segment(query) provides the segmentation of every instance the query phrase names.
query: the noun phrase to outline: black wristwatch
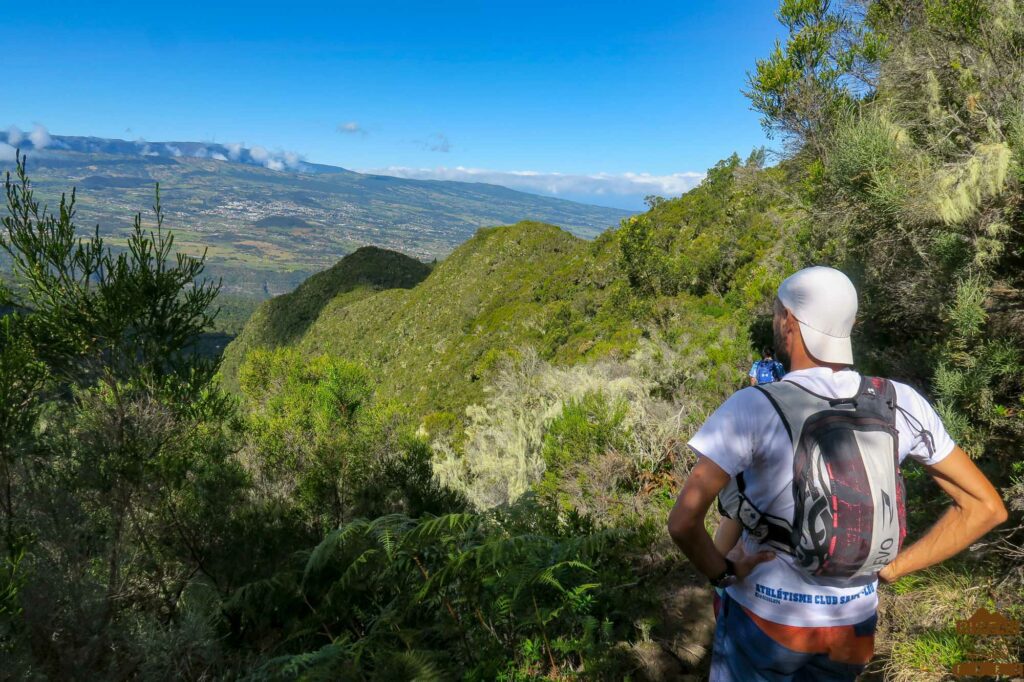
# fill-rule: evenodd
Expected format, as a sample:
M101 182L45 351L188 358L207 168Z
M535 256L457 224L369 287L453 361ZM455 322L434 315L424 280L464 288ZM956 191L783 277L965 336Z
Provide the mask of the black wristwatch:
M724 559L726 566L725 570L715 578L710 578L709 580L712 586L718 588L724 588L736 582L735 565L730 559L726 558Z

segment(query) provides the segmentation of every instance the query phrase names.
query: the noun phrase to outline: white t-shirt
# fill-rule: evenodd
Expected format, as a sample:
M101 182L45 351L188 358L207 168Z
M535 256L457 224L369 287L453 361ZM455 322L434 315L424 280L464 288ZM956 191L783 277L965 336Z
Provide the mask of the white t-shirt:
M793 518L794 504L791 488L793 477L793 446L780 417L765 395L753 386L736 392L711 415L688 444L697 454L708 458L732 476L744 471L745 495L764 513L788 519ZM787 553L777 552L775 559L759 564L749 576L726 589L730 597L766 620L793 626L827 626L855 624L871 616L877 608L876 579L867 576L842 588L822 586L808 581ZM932 437L934 452L930 454L919 427L912 424L902 412L897 411L896 422L901 463L907 455L927 466L939 462L953 450L954 443L931 405L911 387L894 381L897 404L913 416ZM853 370L833 371L825 366L786 373L784 380L794 382L819 395L835 398L854 397L862 377ZM742 541L747 553L761 550L759 543L744 530Z

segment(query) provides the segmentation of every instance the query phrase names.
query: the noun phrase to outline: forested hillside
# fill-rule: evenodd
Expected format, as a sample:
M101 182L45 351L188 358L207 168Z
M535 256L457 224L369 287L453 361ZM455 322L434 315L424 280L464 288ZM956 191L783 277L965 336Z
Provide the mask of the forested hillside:
M370 369L384 392L408 405L412 414L442 410L458 412L482 397L482 379L489 367L525 346L538 347L545 356L565 361L600 356L614 349L630 349L640 333L614 302L615 241L606 237L589 243L548 224L522 223L512 226L482 229L413 288L392 287L369 296L323 296L307 287L263 305L240 337L227 350L223 367L230 386L240 359L253 346L274 347L290 344L309 356L324 354L355 360ZM318 314L294 332L285 324L269 321L273 309L292 310L315 306ZM393 252L378 251L367 255L367 268L383 267L385 259L402 258ZM348 277L353 267L346 258L335 267L340 276Z
M984 638L958 634L953 624L981 606L1024 619L1024 548L1019 530L1024 499L1024 233L1020 210L1024 172L1024 10L997 0L882 1L852 4L784 0L778 12L790 38L752 68L748 96L786 153L770 159L762 149L717 163L700 187L676 199L651 198L649 210L588 243L549 225L530 223L483 229L433 268L381 248L359 250L290 294L263 304L217 368L188 350L192 339L210 325L217 291L202 282L202 260L171 260L170 236L139 221L127 252L110 253L100 238L77 242L68 211L44 217L24 179L11 179L1 244L15 262L16 287L0 303L18 306L0 322L0 652L17 678L493 679L701 679L707 670L711 594L666 537L665 516L694 459L683 444L709 411L741 385L756 348L770 340L771 299L781 278L805 264L831 264L851 274L862 295L854 345L857 368L907 381L932 398L954 436L994 480L1013 510L1010 522L957 558L881 589L881 626L871 676L895 680L939 680L971 653L1002 661L1021 661L1021 637ZM920 468L906 468L912 535L934 522L947 500Z
M253 346L275 347L299 342L327 305L341 307L381 290L412 287L424 279L431 271L429 266L407 255L374 247L362 247L342 259L332 267L308 278L293 292L276 297L261 305L248 320L239 337L230 347L221 362L221 371L227 386L237 389L237 373L240 362Z

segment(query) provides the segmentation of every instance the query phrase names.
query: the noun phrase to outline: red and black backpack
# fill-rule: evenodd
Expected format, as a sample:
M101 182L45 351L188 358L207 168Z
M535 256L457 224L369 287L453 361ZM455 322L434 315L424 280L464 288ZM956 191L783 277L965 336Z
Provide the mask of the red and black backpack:
M812 578L823 581L876 574L898 554L906 533L904 484L899 469L896 393L892 383L882 378L864 377L855 396L838 400L816 394L790 380L755 387L767 397L779 415L793 443L793 519L784 519L761 512L746 496L742 472L720 496L719 505L724 514L738 520L757 541L794 555L796 565Z

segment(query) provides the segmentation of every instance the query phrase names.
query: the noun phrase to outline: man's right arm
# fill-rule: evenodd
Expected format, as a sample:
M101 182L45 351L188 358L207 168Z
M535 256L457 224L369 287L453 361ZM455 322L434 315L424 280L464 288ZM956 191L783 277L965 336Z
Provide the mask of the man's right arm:
M722 468L709 458L701 456L691 471L669 515L668 528L671 537L697 570L712 579L726 569L725 555L730 551L724 548L718 548L706 530L704 523L707 512L716 496L729 481L730 477ZM735 577L741 579L749 575L757 564L774 559L774 552L763 551L750 555L740 552L734 555Z
M940 519L917 541L899 553L896 558L879 573L879 578L887 583L950 558L964 549L1007 519L1007 511L997 490L961 448L955 447L950 454L935 464L926 466L927 471L952 500L952 505Z
M710 578L718 575L725 567L725 555L731 548L718 549L705 528L706 513L715 499L733 476L751 467L763 433L768 425L777 418L773 407L761 392L742 389L734 394L708 418L688 444L698 457L669 516L669 534L699 571ZM738 578L744 578L757 563L771 559L773 554L765 551L747 556L740 551L731 556Z

